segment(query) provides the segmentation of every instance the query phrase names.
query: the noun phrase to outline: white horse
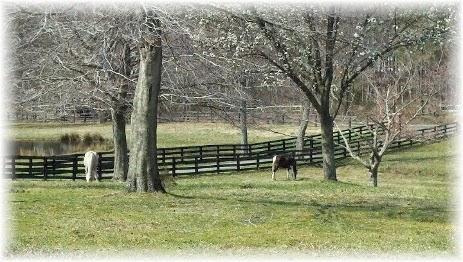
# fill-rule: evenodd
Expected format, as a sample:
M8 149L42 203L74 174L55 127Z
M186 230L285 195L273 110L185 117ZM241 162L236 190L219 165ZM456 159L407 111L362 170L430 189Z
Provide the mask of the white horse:
M87 182L90 182L91 180L95 180L99 181L97 173L98 157L97 153L93 151L87 151L84 157L84 162L86 177Z

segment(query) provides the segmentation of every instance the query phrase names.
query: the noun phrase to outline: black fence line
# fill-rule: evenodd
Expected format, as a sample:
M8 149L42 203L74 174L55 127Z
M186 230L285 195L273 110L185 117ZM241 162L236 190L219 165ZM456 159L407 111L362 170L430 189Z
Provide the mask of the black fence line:
M158 149L158 161L160 172L167 172L173 176L182 175L194 175L206 173L216 173L257 169L270 167L274 154L293 154L301 164L318 164L322 162L320 134L306 137L305 144L309 147L301 151L295 149L295 138L285 139L255 143L244 149L241 145L208 145L191 147L165 148ZM4 173L14 179L22 178L63 179L84 179L83 159L85 154L69 154L54 156L8 156L3 158ZM414 139L400 139L393 142L390 147L391 149L409 146L419 143L419 139L424 139L431 135L434 139L455 133L457 129L457 123L452 123L416 130ZM367 126L361 126L350 129L342 130L345 138L349 140L351 149L358 154L366 153L370 150L366 143L371 138L372 134ZM97 172L99 177L103 179L110 178L113 172L114 162L113 151L99 153L99 160ZM335 151L335 159L339 160L349 157L349 153L343 146L343 139L339 132L335 132L334 139L336 144ZM180 154L167 154L169 150L180 150ZM220 150L221 146L228 147L228 150ZM209 147L215 150L204 150ZM196 154L187 155L190 151ZM197 151L191 150L198 147Z

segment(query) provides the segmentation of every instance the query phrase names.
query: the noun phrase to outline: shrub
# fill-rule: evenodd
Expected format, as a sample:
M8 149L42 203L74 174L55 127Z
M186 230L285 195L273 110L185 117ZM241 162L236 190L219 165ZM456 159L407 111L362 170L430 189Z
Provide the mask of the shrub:
M94 133L94 134L87 133L85 134L84 135L82 141L84 145L89 145L96 144L100 143L100 144L105 142L105 139L99 134Z
M61 143L70 144L75 144L80 143L80 136L76 133L69 133L71 134L65 133L67 134L61 135L60 140Z
M79 134L75 133L71 133L69 136L69 139L70 143L80 143L81 139Z
M68 144L69 142L69 136L67 133L63 135L61 135L60 140L61 144L62 143Z
M84 135L82 139L83 144L86 145L91 145L93 141L93 139L91 135L92 134L87 133L85 134Z
M105 139L99 134L95 133L94 135L93 133L92 140L93 138L93 143L100 143L100 144L105 142Z

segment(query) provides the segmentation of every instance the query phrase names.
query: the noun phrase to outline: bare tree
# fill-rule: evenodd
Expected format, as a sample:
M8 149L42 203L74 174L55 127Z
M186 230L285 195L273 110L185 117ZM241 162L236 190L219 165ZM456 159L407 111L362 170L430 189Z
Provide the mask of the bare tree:
M66 112L70 107L74 107L74 113L77 107L84 106L100 111L106 111L109 107L113 121L113 137L115 153L114 179L126 181L128 165L127 144L125 132L125 119L126 111L131 102L129 95L133 88L134 68L135 64L131 57L133 44L129 34L123 33L126 28L124 22L129 19L127 10L120 12L89 6L85 8L72 7L68 8L45 5L46 6L24 8L20 6L14 6L10 15L19 27L10 31L27 36L34 35L34 37L25 37L19 40L19 44L28 45L27 51L21 50L16 57L31 74L21 74L17 79L23 84L33 81L43 87L43 91L35 93L34 100L41 104L42 97L53 103L52 108L63 108L62 114L67 117ZM28 54L32 54L45 63L39 64L30 62ZM61 94L56 102L50 99L50 94ZM37 29L36 20L42 21ZM26 90L37 90L27 86ZM15 87L16 91L22 90Z
M217 12L215 16L210 12L202 19L216 21L223 17L223 23L218 23L218 27L223 28L223 35L218 36L216 42L236 42L236 37L229 32L244 32L248 35L253 35L252 41L240 44L238 57L249 57L260 58L291 80L305 95L319 115L321 126L324 178L330 180L337 180L334 158L333 123L345 98L347 91L362 72L373 66L378 59L400 48L416 45L435 38L444 36L449 30L448 13L431 8L409 11L388 6L373 6L357 10L350 10L332 6L327 8L323 6L289 5L276 7L248 6L214 7Z
M74 98L72 106L86 105L100 111L110 109L113 122L113 135L115 160L114 169L114 179L125 181L127 177L128 167L128 149L126 135L126 116L130 112L136 80L138 76L139 52L137 45L142 38L140 34L140 21L133 17L134 8L126 6L94 6L90 5L83 8L74 6L66 8L47 5L38 8L31 7L27 9L17 6L13 6L10 16L14 23L13 31L18 37L14 38L18 44L31 47L25 51L21 50L17 57L17 87L24 86L24 88L14 88L15 92L21 91L34 93L34 98L40 106L44 106L41 98L50 100L50 94L61 94L56 101L51 100L50 107L56 108L57 103L70 103L70 99L62 99L68 97ZM172 30L162 36L167 39L172 40L168 35L182 35L181 30ZM29 62L32 56L46 62L41 65ZM165 21L170 20L167 12L152 7L162 14ZM44 87L38 92L37 88L33 88L36 83ZM173 46L175 42L170 47L171 52L177 51ZM41 57L42 53L50 54L46 57ZM15 97L19 98L24 97L18 93ZM29 101L18 101L18 105ZM71 87L75 88L75 92L70 92Z
M398 138L408 137L413 138L413 127L409 124L421 114L423 108L438 99L434 96L441 90L435 86L430 86L423 91L424 96L416 96L404 98L404 95L414 88L414 84L420 76L414 71L413 59L407 64L402 64L397 71L388 74L379 81L375 73L365 72L364 75L374 92L374 98L369 106L357 113L363 116L367 123L374 123L374 125L367 125L372 136L371 139L365 140L369 150L368 154L362 156L352 149L349 139L342 135L345 146L351 157L363 165L367 170L373 186L377 188L378 182L378 172L383 157L393 142ZM342 134L338 126L336 125L338 130ZM353 134L355 135L362 136L362 134Z
M304 138L309 122L310 108L310 104L308 101L304 101L301 107L302 113L301 122L299 125L296 136L297 136L296 141L296 150L303 150L304 148Z
M162 67L162 50L160 21L153 11L144 11L142 22L141 33L139 41L139 45L140 63L138 81L134 97L134 103L131 120L132 129L131 132L131 153L128 176L128 186L130 191L147 192L152 192L156 191L165 192L161 182L157 165L157 157L156 140L158 96L160 92Z

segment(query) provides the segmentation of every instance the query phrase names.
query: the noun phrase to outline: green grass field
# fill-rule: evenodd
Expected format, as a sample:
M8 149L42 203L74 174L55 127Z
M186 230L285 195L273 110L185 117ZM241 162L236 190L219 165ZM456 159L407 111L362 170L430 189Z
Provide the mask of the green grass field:
M11 212L9 221L13 236L8 249L9 254L94 250L114 252L130 249L153 250L171 253L193 253L198 251L243 253L247 250L266 252L292 251L307 253L316 252L342 254L349 254L355 252L437 254L453 255L456 251L455 234L456 226L453 222L456 208L451 186L456 179L453 160L456 155L455 138L442 142L413 148L386 156L380 173L378 189L371 187L364 169L348 161L338 168L339 183L327 182L322 179L322 169L315 167L304 167L299 170L300 175L297 181L286 181L284 170L277 173L277 181L271 181L269 170L206 176L176 178L167 185L168 194L146 194L126 193L123 183L107 181L87 184L81 181L12 181L9 197Z
M240 134L239 129L231 125L223 123L199 123L190 122L186 123L161 123L158 127L158 146L163 147L183 146L213 144L223 144L240 143ZM52 123L12 123L9 127L9 139L19 141L52 141L59 140L60 136L69 133L76 133L82 136L86 133L95 133L100 134L107 139L112 139L112 127L110 123L104 124L74 124ZM250 128L248 133L249 143L285 138L289 137L281 134L293 135L297 127L294 125L287 124L283 125L264 125L257 127ZM319 127L311 127L307 130L307 134L314 134L319 133ZM270 129L279 133L268 131ZM127 131L131 130L129 125Z

